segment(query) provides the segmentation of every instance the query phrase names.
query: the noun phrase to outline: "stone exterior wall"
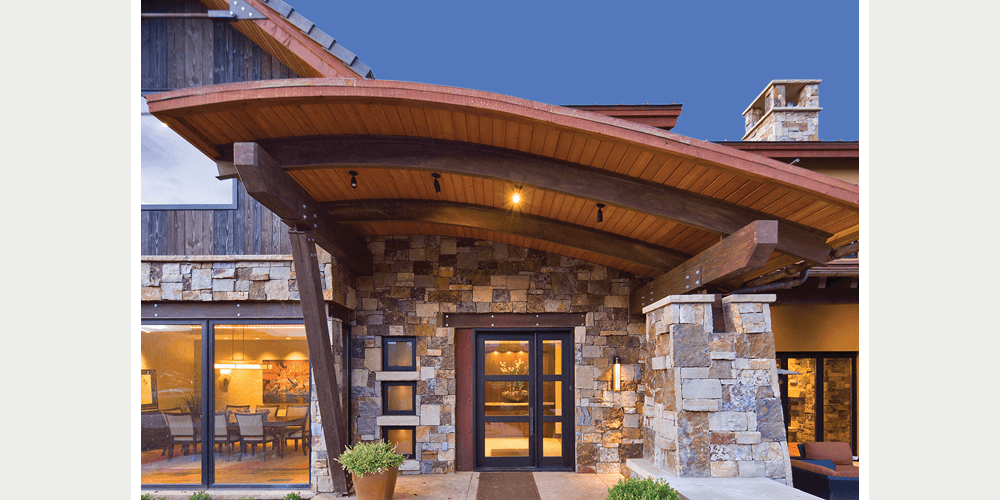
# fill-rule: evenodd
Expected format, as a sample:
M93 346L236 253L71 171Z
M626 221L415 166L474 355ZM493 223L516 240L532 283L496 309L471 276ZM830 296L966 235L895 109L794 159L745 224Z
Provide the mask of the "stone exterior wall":
M587 326L576 329L576 459L578 472L619 473L626 459L642 457L641 412L643 397L641 378L645 341L643 317L628 317L628 293L648 280L588 262L506 244L451 237L411 236L368 239L375 262L375 276L357 278L356 327L352 329L352 386L351 427L354 441L380 438L381 394L381 344L384 336L412 336L417 338L417 392L416 459L400 468L405 473L445 473L455 471L455 436L456 364L454 340L454 329L439 324L439 313L533 313L550 312L585 313ZM622 357L623 391L611 392L611 356Z
M657 467L682 477L766 477L784 482L792 477L782 417L773 338L768 302L775 300L773 295L730 296L722 300L726 331L713 331L712 295L671 296L647 308L647 371L643 380L647 397L643 409L643 456Z
M141 256L141 301L299 301L299 295L291 255L270 255L182 256ZM345 266L339 264L325 251L317 247L323 286L324 299L354 308L356 295L351 285L352 278Z

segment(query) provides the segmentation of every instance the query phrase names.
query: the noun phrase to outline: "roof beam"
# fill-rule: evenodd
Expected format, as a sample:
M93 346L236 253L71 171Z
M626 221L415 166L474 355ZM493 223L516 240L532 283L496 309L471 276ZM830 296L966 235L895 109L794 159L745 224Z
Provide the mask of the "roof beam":
M611 233L521 212L477 205L431 200L411 200L381 199L337 202L321 204L331 218L342 224L385 222L400 222L429 223L478 228L545 241L622 260L661 271L666 271L686 262L690 255Z
M765 265L770 255L778 243L779 224L775 221L761 220L755 221L731 235L645 286L633 292L630 298L630 314L640 314L644 308L671 295L678 295L692 292L705 286L723 282L733 277Z
M301 138L265 140L260 142L284 169L346 168L396 168L425 170L495 179L585 198L672 220L676 222L722 235L732 234L754 221L772 219L773 216L709 197L595 168L581 166L570 162L493 147L454 141L420 138L373 136L325 136ZM780 221L778 225L783 236L776 250L808 262L825 263L829 260L828 234L786 221Z
M234 143L234 165L248 193L267 208L276 214L288 225L294 227L299 225L313 229L316 242L354 272L362 276L372 275L374 268L374 261L369 249L361 243L351 230L322 216L322 208L290 175L283 171L269 154L257 143Z

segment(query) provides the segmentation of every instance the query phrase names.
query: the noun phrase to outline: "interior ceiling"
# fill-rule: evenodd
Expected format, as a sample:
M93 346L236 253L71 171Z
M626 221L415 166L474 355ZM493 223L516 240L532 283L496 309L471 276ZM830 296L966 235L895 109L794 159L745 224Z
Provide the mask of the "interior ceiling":
M606 116L484 92L402 82L325 79L296 79L200 87L147 96L151 112L212 158L224 163L232 160L234 142L258 142L311 197L331 210L333 220L351 227L359 235L438 235L498 241L594 262L652 278L677 264L672 259L698 254L754 218L780 220L779 239L798 242L773 253L767 266L754 276L801 260L807 246L813 257L830 236L859 225L858 187L774 160ZM432 172L440 173L441 192L434 192ZM395 202L393 210L361 210L356 207L382 207ZM604 203L603 222L597 222L597 203ZM523 199L515 206L510 199L517 190ZM350 171L357 171L357 188L352 188ZM579 236L556 238L580 228Z

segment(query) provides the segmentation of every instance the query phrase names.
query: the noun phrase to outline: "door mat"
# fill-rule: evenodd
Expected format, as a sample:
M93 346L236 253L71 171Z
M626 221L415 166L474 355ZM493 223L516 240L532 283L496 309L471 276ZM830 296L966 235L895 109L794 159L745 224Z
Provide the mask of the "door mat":
M479 474L479 479L476 500L541 500L532 473L528 472L483 472Z

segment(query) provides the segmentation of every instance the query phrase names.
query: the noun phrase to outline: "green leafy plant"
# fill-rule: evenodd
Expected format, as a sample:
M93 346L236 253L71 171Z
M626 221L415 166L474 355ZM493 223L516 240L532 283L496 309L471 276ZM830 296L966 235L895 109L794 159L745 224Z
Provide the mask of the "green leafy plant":
M298 494L294 492L289 492L284 498L284 500L301 500L301 496Z
M377 474L401 465L406 457L397 452L394 444L382 440L371 442L360 442L353 447L348 447L336 460L341 463L343 468L356 476L361 477L367 474Z
M211 500L211 497L204 491L200 492L194 493L193 494L189 496L189 500Z
M165 500L165 498L163 497L152 497L150 493L146 493L141 495L141 500Z
M621 480L611 488L609 490L606 500L679 500L679 496L676 490L672 488L664 481L648 477L641 480L631 478Z

